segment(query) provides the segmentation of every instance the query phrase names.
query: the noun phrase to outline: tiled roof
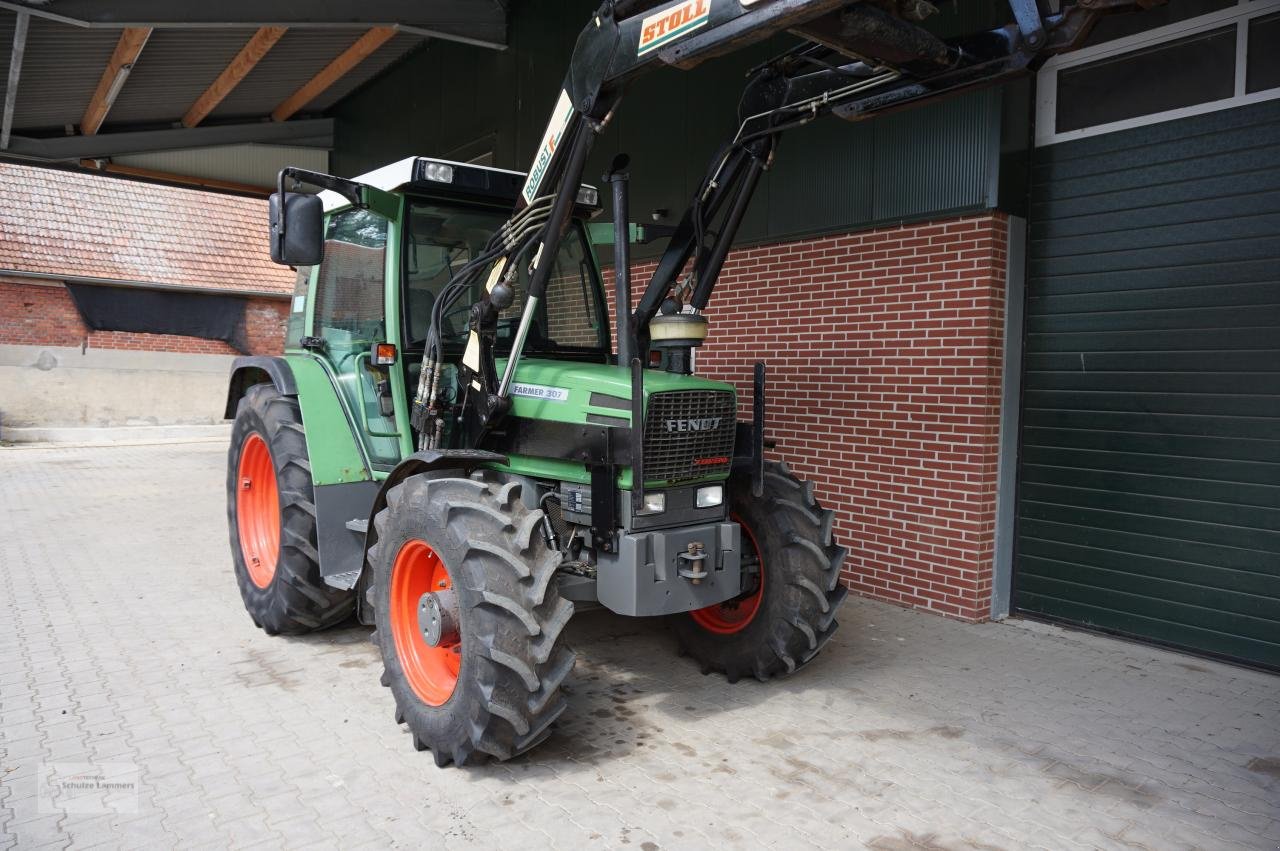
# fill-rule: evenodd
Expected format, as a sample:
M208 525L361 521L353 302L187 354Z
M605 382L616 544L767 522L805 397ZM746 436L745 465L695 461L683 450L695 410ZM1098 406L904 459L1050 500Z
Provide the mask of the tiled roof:
M296 273L270 262L266 201L67 171L0 163L0 269L46 274L52 277L74 276L227 290L289 293L292 289Z

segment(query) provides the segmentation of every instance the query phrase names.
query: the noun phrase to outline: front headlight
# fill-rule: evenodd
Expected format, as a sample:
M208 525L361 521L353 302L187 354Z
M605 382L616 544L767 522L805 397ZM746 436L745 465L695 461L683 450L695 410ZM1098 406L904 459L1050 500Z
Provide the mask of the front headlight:
M695 496L697 508L708 508L722 505L724 492L723 485L718 484L698 488Z
M665 493L658 492L656 493L645 493L643 497L643 508L636 514L641 516L659 514L665 512Z

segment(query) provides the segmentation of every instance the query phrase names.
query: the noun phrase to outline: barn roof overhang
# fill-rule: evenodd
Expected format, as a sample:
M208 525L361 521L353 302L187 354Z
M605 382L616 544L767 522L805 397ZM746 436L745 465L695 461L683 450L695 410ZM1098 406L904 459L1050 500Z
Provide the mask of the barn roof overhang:
M0 109L0 157L60 166L105 167L116 156L244 144L331 149L333 125L327 114L336 103L429 39L450 40L483 49L506 49L507 0L328 0L324 3L298 3L293 0L222 0L216 3L177 3L167 0L0 0L0 77L5 86Z

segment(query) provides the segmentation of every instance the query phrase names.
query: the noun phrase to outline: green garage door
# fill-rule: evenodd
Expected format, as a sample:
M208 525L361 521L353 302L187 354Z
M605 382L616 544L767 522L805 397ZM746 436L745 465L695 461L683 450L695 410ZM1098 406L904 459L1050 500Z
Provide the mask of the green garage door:
M1028 307L1013 605L1019 610L1268 666L1280 666L1280 100L1041 148L1036 153L1029 248Z

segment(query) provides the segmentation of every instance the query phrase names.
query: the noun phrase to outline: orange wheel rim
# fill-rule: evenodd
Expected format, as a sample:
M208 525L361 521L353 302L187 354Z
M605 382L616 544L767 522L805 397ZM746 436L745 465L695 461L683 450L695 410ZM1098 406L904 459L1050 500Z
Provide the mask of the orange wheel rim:
M431 546L420 540L409 540L401 547L392 566L390 589L390 626L400 666L412 690L426 704L439 707L448 701L456 689L461 661L461 640L438 646L429 645L420 630L418 612L422 596L427 593L452 589L452 583L447 567Z
M275 468L267 444L259 434L251 433L243 444L237 470L237 487L236 510L238 533L242 554L251 580L258 588L267 588L275 576L280 542L280 510Z
M731 519L738 522L745 536L748 547L742 555L754 558L758 564L758 582L755 590L727 601L690 612L692 619L701 627L710 632L723 635L734 634L746 628L753 620L759 610L763 596L765 581L765 565L755 538L750 529L736 514Z

